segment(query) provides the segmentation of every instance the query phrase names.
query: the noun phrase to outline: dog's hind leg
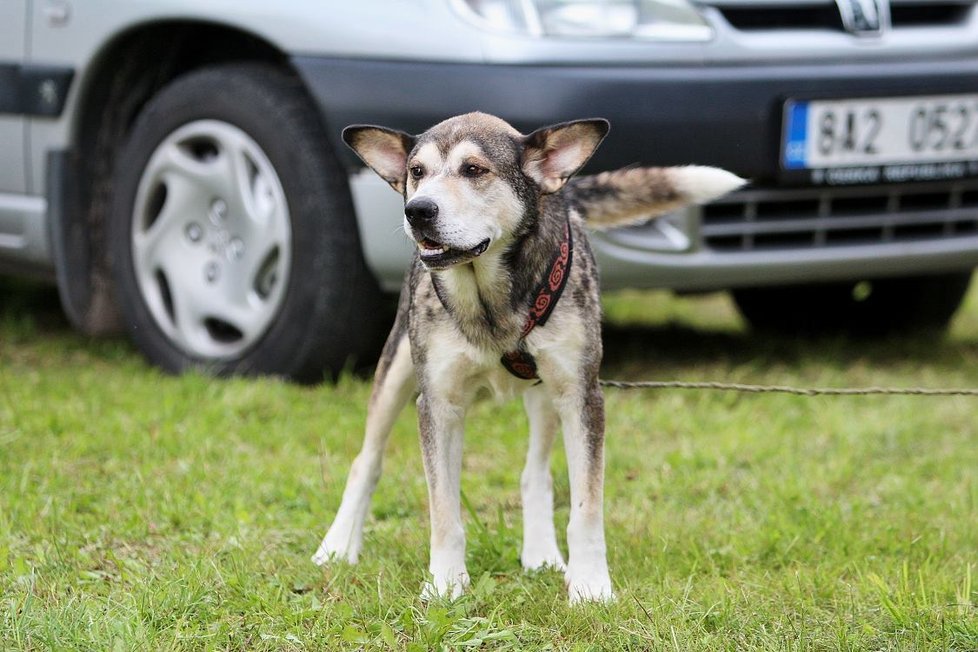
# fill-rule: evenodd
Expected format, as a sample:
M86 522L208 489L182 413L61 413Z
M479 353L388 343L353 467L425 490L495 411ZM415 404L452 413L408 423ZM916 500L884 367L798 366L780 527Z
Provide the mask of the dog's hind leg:
M569 554L566 578L571 603L589 600L607 601L614 598L607 563L603 519L603 505L604 463L603 455L604 433L604 411L603 398L596 377L566 395L558 397L555 402L560 412L569 473L571 506L567 534Z
M550 396L542 386L535 386L524 393L524 404L529 422L529 442L526 462L521 478L521 492L523 512L523 542L521 561L524 569L531 570L550 566L559 570L565 570L563 558L557 544L554 522L552 478L550 468L551 449L559 424L559 419Z
M362 530L372 494L381 474L383 453L394 421L417 387L406 325L406 313L402 312L398 317L386 344L376 372L367 415L364 441L361 451L352 464L340 506L332 524L313 558L313 562L320 565L335 557L356 564L362 543Z

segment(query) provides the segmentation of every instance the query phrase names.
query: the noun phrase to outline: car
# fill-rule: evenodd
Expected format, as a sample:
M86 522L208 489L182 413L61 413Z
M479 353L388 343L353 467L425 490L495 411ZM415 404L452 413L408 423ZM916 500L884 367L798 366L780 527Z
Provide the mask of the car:
M217 374L269 374L314 381L373 351L412 250L398 232L402 201L341 145L340 130L350 123L375 123L416 133L449 116L477 109L498 115L524 131L568 119L596 116L611 120L612 132L588 169L598 170L636 163L716 165L752 180L749 187L713 204L672 214L649 224L593 236L605 288L665 288L680 292L728 290L753 326L783 330L941 328L959 306L978 258L978 18L973 0L434 0L424 2L261 0L6 0L0 4L0 270L55 282L70 323L86 334L126 331L150 361L167 370L204 369Z

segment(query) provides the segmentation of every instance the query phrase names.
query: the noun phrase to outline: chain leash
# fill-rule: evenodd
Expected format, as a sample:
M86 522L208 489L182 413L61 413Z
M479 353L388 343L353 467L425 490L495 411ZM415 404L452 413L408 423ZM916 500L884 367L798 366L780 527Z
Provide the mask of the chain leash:
M809 388L775 385L764 385L712 382L656 381L627 381L602 379L599 383L603 386L622 390L641 389L666 389L719 391L758 394L785 394L801 396L860 396L881 395L904 396L963 396L978 397L978 389L966 388L932 388L910 387L905 388L877 387L836 388L824 387Z

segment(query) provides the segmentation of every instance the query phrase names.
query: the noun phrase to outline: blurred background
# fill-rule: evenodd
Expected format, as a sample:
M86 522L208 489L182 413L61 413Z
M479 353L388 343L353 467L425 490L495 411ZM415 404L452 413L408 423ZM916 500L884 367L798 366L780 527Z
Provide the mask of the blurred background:
M350 123L377 123L416 134L446 117L476 109L499 115L522 130L580 117L607 117L613 130L587 171L637 164L719 165L751 180L748 187L711 205L687 209L641 226L593 236L606 290L653 289L688 295L726 291L746 328L766 333L879 337L908 332L942 333L965 298L978 253L978 18L971 0L454 0L333 2L234 0L6 0L0 7L0 272L56 287L66 320L79 332L93 337L126 332L150 363L172 372L195 368L223 375L270 374L317 382L356 360L369 366L389 325L392 301L413 251L399 231L403 201L345 150L338 133Z

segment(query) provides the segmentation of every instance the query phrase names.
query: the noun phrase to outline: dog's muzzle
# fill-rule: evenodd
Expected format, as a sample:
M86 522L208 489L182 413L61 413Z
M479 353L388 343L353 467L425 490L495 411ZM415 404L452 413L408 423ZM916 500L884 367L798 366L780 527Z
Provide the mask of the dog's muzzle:
M458 247L444 243L440 240L434 227L434 223L439 213L438 205L432 200L425 198L414 198L407 203L404 210L407 221L411 228L411 234L417 245L420 258L429 269L440 269L467 262L483 254L489 247L490 239L485 239L473 247Z
M491 242L488 237L472 248L457 248L451 247L429 237L423 233L414 232L414 236L417 244L421 261L430 269L443 269L451 266L468 262L484 253L488 248Z

